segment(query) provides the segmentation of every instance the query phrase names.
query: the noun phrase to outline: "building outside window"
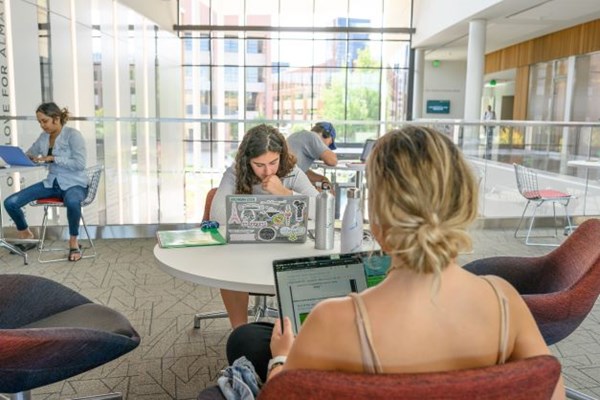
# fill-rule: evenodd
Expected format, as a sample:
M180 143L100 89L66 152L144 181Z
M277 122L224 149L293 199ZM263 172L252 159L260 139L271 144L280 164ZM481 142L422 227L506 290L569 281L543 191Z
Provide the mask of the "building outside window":
M238 41L237 37L235 38L230 38L226 37L224 41L224 51L227 53L237 53L238 51Z
M247 130L255 118L275 124L285 133L308 128L317 120L335 120L338 134L337 142L342 145L359 146L365 139L379 136L387 129L406 119L410 40L410 19L412 0L376 0L369 2L308 0L300 4L295 0L274 0L267 2L252 0L240 0L230 3L205 0L180 0L180 6L187 11L178 22L182 25L201 25L206 29L192 31L195 38L201 41L199 46L192 46L192 52L200 51L201 55L183 58L196 61L185 68L207 69L211 73L195 81L193 89L203 94L195 97L194 112L185 116L196 118L231 118L237 121L230 123L216 122L207 124L210 140L224 143L233 152L210 157L189 154L193 158L212 161L206 168L222 167L222 159L231 159L238 143L229 144L227 140L241 140L242 135L233 133ZM210 23L201 17L210 15ZM291 32L286 27L299 28ZM190 52L189 47L184 47L184 52Z

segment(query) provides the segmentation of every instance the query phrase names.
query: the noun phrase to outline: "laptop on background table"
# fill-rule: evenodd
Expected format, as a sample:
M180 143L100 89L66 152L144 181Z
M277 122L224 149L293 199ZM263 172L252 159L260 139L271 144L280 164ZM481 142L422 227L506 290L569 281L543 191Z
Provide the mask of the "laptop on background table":
M20 147L16 146L4 145L0 145L0 156L7 165L12 166L37 166L38 164L32 161L25 153Z
M330 298L345 296L352 292L359 292L376 285L384 279L392 258L378 251L297 258L273 261L273 270L280 315L281 319L285 316L290 318L295 335L312 309L319 301Z
M308 233L308 217L309 197L305 195L284 196L272 195L227 195L226 200L226 240L230 243L305 243Z
M360 160L349 160L344 163L348 164L362 164L366 163L366 161L376 141L375 139L367 139L364 144L361 155L359 159Z

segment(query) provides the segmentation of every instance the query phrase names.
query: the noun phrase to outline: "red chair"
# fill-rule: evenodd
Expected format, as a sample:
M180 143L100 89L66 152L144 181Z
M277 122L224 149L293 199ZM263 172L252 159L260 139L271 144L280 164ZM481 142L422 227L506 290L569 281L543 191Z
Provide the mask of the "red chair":
M513 164L515 171L517 184L519 192L527 201L526 205L514 234L514 238L525 238L525 245L532 245L558 246L558 244L535 242L530 241L532 231L537 211L544 203L551 203L553 208L554 223L555 231L554 238L558 238L558 232L556 216L556 204L562 205L565 210L565 215L567 222L567 231L571 234L573 228L568 210L568 205L572 197L571 195L552 189L539 189L537 175L532 169L517 164ZM526 236L517 235L530 204L534 204L535 206L533 213L530 219L529 227ZM534 236L539 238L548 236Z
M34 207L44 207L44 214L42 224L42 230L38 245L38 262L45 263L68 260L68 256L63 256L56 258L44 258L43 255L49 252L65 252L66 248L49 248L45 245L48 222L48 215L51 208L63 208L64 204L62 200L58 198L47 198L43 199L39 199L28 204ZM86 197L81 203L81 207L83 208L91 204L95 199L104 167L103 165L96 165L85 170L88 178L88 193ZM81 258L96 258L96 250L92 239L89 232L82 212L81 219L83 229L86 235L89 246L85 248L86 252Z
M203 214L203 221L211 220L210 219L210 210L215 194L216 196L217 188L211 188L207 193L205 201L204 213Z
M281 372L264 385L257 400L269 400L284 399L288 400L335 399L351 400L355 399L384 400L393 399L414 400L431 399L460 400L467 399L490 400L545 400L550 399L560 375L561 365L555 357L548 355L543 355L500 365L471 369L430 373L374 374L352 373L336 371L302 370L294 370Z
M593 307L600 293L600 219L590 219L581 224L559 247L545 256L537 257L494 257L477 260L465 265L465 269L477 275L494 275L499 276L511 283L522 296L532 313L547 344L552 345L567 337L581 324ZM567 394L572 398L589 398L567 388Z

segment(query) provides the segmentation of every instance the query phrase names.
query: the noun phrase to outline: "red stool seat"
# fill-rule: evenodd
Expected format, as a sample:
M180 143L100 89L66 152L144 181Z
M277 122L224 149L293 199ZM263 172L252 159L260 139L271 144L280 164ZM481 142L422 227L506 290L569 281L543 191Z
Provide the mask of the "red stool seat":
M62 204L63 202L63 200L59 198L55 197L51 197L47 198L43 198L35 201L39 204L54 204L58 203Z

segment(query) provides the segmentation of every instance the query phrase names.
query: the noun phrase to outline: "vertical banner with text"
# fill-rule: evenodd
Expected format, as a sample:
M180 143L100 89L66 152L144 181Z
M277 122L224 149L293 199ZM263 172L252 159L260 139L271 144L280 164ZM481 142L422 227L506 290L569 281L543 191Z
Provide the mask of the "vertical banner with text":
M10 93L9 62L7 49L8 39L8 30L6 24L6 6L5 2L9 0L0 0L0 114L2 121L2 136L4 140L0 141L4 144L12 144L12 125L10 120L6 117L10 115L11 111L10 100Z

